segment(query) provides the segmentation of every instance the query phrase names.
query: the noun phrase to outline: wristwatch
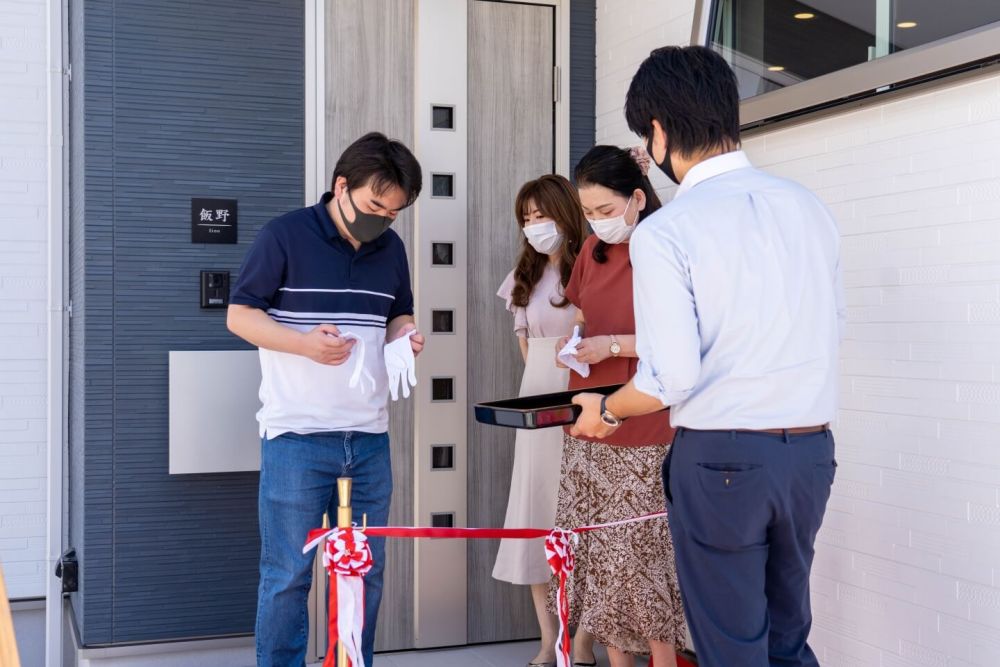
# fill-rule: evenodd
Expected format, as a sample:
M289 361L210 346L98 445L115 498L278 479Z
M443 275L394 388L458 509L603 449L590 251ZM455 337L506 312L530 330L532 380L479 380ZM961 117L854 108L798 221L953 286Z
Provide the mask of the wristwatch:
M621 346L617 340L616 336L612 334L610 337L611 338L611 342L609 350L612 356L617 357L621 352Z
M623 420L619 418L609 411L608 411L606 406L607 396L601 398L600 407L600 416L602 421L605 425L614 428L621 426Z

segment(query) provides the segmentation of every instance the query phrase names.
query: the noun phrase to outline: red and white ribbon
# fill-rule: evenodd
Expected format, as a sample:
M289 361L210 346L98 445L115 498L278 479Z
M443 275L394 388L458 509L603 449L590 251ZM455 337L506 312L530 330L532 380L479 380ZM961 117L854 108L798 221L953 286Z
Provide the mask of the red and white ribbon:
M329 588L329 643L323 667L336 667L335 647L339 641L344 647L351 667L365 667L362 649L362 635L364 624L364 590L363 577L371 570L373 563L371 551L363 532L356 529L337 529L326 531L318 538L310 534L310 541L302 551L306 552L326 539L322 562L333 580Z
M323 667L335 667L335 644L343 637L351 667L365 667L361 650L364 610L363 576L372 568L372 555L365 536L403 538L496 539L502 538L523 539L545 538L545 554L553 574L558 578L557 599L559 630L556 647L557 667L570 667L569 607L565 585L576 564L573 549L581 533L642 522L667 516L667 512L657 512L638 517L566 530L559 528L551 530L533 528L511 529L477 528L369 527L363 532L357 529L317 529L309 532L303 554L327 540L324 552L324 565L332 577L336 576L336 585L330 585L329 646Z
M661 511L631 518L606 523L584 526L572 530L576 533L583 533L606 528L627 525L646 521L667 516L667 511Z
M554 575L558 578L558 585L556 598L559 622L559 630L556 643L556 657L557 667L570 667L569 607L566 595L566 584L568 576L574 569L575 561L573 551L573 545L578 539L578 535L572 531L553 529L544 541L546 558Z

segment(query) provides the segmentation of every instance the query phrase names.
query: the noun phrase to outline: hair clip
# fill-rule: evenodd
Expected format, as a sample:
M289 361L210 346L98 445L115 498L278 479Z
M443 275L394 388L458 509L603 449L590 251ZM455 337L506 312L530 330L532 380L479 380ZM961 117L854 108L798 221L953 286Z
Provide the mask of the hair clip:
M651 159L643 145L636 145L627 149L630 157L634 160L639 167L643 176L647 176L651 163Z

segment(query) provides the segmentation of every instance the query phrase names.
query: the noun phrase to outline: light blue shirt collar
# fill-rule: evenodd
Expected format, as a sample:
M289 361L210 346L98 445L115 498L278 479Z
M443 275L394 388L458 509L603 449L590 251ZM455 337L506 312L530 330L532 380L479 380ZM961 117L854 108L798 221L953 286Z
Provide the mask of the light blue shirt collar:
M705 160L692 167L684 177L675 194L675 199L700 183L704 181L734 170L753 167L744 151L737 150L721 154Z

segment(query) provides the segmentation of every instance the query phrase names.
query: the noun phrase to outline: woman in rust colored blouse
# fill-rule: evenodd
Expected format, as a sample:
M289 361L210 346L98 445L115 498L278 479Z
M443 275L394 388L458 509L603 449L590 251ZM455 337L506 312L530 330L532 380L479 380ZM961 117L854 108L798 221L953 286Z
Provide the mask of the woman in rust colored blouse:
M595 233L583 245L565 293L578 310L577 319L584 340L577 346L577 360L590 364L589 378L570 371L570 390L625 383L637 372L631 267L628 241L635 226L661 205L641 165L645 156L610 146L595 146L579 162L574 173L584 211ZM576 565L568 592L572 623L592 634L608 649L612 667L631 667L636 654L652 654L657 667L675 666L675 650L685 647L685 623L668 527L665 517L582 534L576 550ZM673 437L667 411L628 420L605 441L564 436L556 525L570 527L619 521L661 511L665 504L660 469ZM592 664L592 656L574 656L575 665Z

